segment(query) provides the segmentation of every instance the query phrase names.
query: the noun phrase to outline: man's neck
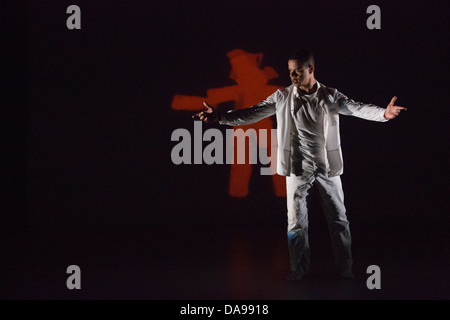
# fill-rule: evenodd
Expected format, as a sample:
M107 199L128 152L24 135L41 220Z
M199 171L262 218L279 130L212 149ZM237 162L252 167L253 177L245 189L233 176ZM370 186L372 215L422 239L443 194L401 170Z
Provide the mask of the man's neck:
M303 86L299 86L298 89L307 94L309 94L314 93L317 89L317 82L314 77L309 83Z

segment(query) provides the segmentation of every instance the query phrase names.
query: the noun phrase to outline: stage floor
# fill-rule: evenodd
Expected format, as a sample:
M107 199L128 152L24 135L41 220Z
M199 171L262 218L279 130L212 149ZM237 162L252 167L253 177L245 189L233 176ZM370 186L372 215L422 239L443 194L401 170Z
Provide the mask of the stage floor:
M35 228L11 233L3 242L1 299L133 299L156 300L292 300L341 299L362 300L385 299L450 299L450 254L448 246L448 236L443 228L437 227L425 234L414 229L399 231L395 228L368 228L364 226L357 226L352 228L355 280L343 280L336 275L326 230L318 229L310 232L311 252L311 268L307 276L299 282L287 282L284 277L289 273L288 253L284 225L234 226L230 225L186 227L154 226L129 227L121 226L84 229L51 230L47 228ZM81 270L81 290L68 290L66 286L67 275L66 270L69 265L78 265ZM366 281L369 276L366 272L369 265L378 265L381 270L381 289L368 290Z

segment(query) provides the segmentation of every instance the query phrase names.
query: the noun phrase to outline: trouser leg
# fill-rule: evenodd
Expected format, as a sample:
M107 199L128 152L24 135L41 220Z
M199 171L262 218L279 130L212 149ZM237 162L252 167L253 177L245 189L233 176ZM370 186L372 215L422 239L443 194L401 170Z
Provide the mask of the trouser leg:
M328 225L332 248L337 268L342 273L351 272L352 265L353 263L351 251L351 237L349 225L346 215L346 210L344 204L344 195L341 180L339 176L333 177L327 177L320 173L316 178L316 182L321 198L324 211Z
M291 271L296 274L301 275L305 274L308 271L310 263L310 250L308 236L308 216L306 198L314 180L313 174L307 177L291 175L291 176L286 177L286 183L288 218L287 236L290 259L290 263Z

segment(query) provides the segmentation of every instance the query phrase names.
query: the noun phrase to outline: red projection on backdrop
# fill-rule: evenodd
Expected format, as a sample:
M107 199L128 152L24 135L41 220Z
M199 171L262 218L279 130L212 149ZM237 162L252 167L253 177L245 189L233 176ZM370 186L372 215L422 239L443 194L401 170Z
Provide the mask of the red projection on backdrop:
M240 49L236 49L227 53L232 68L229 77L238 84L219 88L207 89L206 97L175 95L172 104L172 109L179 110L187 110L198 111L204 108L202 102L206 101L212 106L216 108L218 104L229 101L234 101L234 107L237 109L245 108L256 104L266 98L281 87L267 84L269 80L278 77L278 73L271 67L267 67L261 68L261 62L263 57L263 53L249 53ZM229 180L229 195L233 197L247 197L249 190L249 184L252 172L252 163L238 164L232 163ZM285 182L285 178L273 173L272 178L274 195L281 197L286 196ZM254 128L258 136L259 129L266 129L269 133L273 127L271 118L266 118L258 122L233 128L242 128L244 131L250 128ZM268 139L267 145L257 137L258 145L261 148L265 148L269 145L270 152L276 152L276 137L274 133ZM235 154L237 148L235 144Z

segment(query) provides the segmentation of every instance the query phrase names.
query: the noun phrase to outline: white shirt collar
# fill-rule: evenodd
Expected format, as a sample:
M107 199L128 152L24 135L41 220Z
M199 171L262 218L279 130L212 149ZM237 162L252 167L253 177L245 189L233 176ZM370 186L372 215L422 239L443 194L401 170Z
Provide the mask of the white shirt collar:
M299 95L298 94L298 88L295 86L294 85L293 91L295 96ZM321 86L319 82L317 81L316 80L317 87L316 91L313 93L311 94L315 94L317 91Z

